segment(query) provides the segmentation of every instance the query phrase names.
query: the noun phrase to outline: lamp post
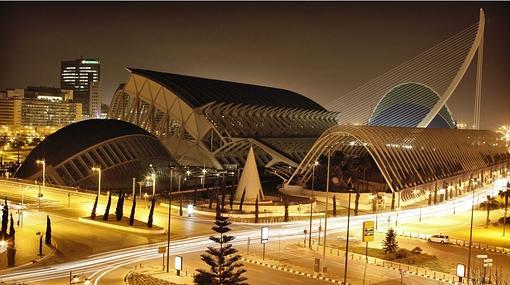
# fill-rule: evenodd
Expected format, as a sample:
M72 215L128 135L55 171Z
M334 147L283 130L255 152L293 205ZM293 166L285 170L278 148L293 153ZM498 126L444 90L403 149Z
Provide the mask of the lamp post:
M170 186L168 198L168 204L169 202L168 208L169 206L168 215L168 220L167 239L167 258L166 262L167 264L166 271L168 274L169 270L169 257L170 249L169 251L170 245L170 241L171 217L171 194L173 186L172 184L173 180L172 181L173 175L173 171L174 167L172 166L170 166Z
M45 183L46 169L46 164L45 159L41 159L43 160L37 160L36 163L38 164L42 164L43 170L42 185L43 189L45 187Z
M315 167L319 164L316 160L312 166L312 182L311 193L310 212L309 231L309 247L310 249L312 245L311 244L312 226L313 209L314 195L314 191L315 173Z
M98 173L98 198L101 194L101 167L94 167L93 166L92 171L96 172L95 171L99 172Z
M347 226L346 245L345 268L344 266L344 284L347 284L347 280L348 260L349 239L350 221L350 213L351 195L353 190L352 185L349 185L349 190L348 209Z
M477 178L470 178L470 183L473 187L472 192L472 207L471 211L470 230L469 244L468 253L467 274L467 279L469 285L470 279L471 257L472 245L473 224L474 210L474 208L475 188L473 186L474 182L476 182Z
M148 180L152 180L152 196L155 196L156 182L156 175L157 174L153 173L149 176L145 178Z
M205 187L205 182L207 170L206 171L205 166L202 170L202 191Z
M326 273L327 269L326 264L326 255L327 235L327 228L328 208L328 204L329 200L328 199L330 184L330 172L331 152L331 146L328 150L327 172L326 193L325 217L324 230L323 252L323 273Z

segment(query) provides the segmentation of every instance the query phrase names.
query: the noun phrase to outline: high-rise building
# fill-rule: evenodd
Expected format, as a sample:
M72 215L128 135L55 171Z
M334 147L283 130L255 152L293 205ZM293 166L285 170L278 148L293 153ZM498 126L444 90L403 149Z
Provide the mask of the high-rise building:
M83 115L92 118L98 118L100 114L101 103L99 90L100 74L100 61L96 59L86 59L82 57L80 59L64 61L61 62L61 89L70 89L74 91L74 101L82 104L82 109Z

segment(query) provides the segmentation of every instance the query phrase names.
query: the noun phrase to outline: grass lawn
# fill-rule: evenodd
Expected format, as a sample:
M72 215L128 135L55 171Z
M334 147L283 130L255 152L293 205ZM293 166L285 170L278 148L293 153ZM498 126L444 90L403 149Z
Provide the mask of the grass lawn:
M98 215L95 220L96 222L105 223L121 226L132 227L133 228L149 230L148 226L147 228L147 223L142 221L138 220L135 219L133 225L131 226L129 224L129 217L127 217L123 216L121 220L119 221L116 220L116 215L114 214L110 214L108 220L109 221L103 221L103 217L102 215ZM153 224L151 230L159 230L163 229L163 228ZM91 218L89 217L85 217L89 219Z

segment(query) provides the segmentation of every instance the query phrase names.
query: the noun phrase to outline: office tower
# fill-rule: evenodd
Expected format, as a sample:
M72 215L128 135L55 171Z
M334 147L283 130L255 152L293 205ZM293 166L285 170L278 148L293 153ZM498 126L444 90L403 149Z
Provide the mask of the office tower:
M95 59L86 59L82 57L80 59L64 61L61 62L61 89L70 89L74 91L74 102L81 103L83 115L91 118L95 118L99 117L101 102L99 93L100 71L100 61Z

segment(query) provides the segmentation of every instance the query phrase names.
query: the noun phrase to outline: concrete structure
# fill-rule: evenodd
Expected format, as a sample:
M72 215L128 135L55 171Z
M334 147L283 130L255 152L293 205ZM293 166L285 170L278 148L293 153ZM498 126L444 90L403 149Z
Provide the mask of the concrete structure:
M178 162L182 165L204 166L222 169L229 164L243 165L248 148L252 145L258 166L272 167L277 170L288 171L288 166L297 166L319 135L329 127L335 125L337 113L328 111L313 101L299 94L283 89L195 77L138 69L129 68L130 75L127 83L120 86L113 97L110 105L109 118L125 120L142 127L160 138Z
M344 182L351 178L357 192L373 193L381 192L396 193L401 201L418 201L434 195L434 202L441 196L444 200L470 188L476 178L479 184L493 181L498 177L506 175L509 168L510 155L504 143L495 132L487 131L431 128L408 128L342 125L330 128L316 141L308 154L296 170L287 184L287 189L310 188L314 161L321 161L321 166L314 172L320 176L316 181L315 189L325 189L327 182L323 180L327 172L327 156L331 153L330 191L346 193L348 187Z
M156 174L156 189L167 189L169 180L168 165L175 163L166 149L157 138L137 126L118 120L86 120L65 127L50 135L31 152L16 173L15 177L33 180L42 178L42 168L35 161L45 159L46 177L48 183L59 185L74 186L91 189L96 189L98 184L98 175L92 171L93 166L101 168L102 178L101 189L131 189L133 176L138 181L145 180L147 175Z
M74 91L74 100L77 102L82 104L83 109L82 111L84 116L91 118L99 118L101 102L99 90L100 78L100 61L96 59L88 59L81 57L80 59L70 60L61 62L61 69L60 80L62 89L70 89Z
M258 198L260 200L264 200L264 195L261 184L254 153L253 148L254 147L250 147L243 170L243 171L236 189L234 197L236 201L240 201L243 195L243 191L245 194L244 201L253 202Z

